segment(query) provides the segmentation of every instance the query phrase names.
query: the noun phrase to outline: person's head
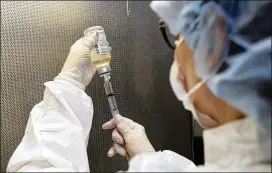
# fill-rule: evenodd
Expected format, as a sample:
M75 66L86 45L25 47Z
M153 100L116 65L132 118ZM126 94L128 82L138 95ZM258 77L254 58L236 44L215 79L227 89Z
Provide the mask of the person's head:
M223 100L215 96L209 89L205 83L189 95L191 101L193 105L196 110L198 118L198 122L205 128L211 128L223 124L245 117L240 112L232 107ZM174 56L174 63L178 68L176 76L176 80L178 80L182 85L186 93L187 93L191 90L202 81L196 74L195 70L194 59L194 54L187 44L183 39L182 35L180 33L176 46ZM205 115L212 119L208 119L200 115Z
M174 61L170 71L170 82L173 90L179 101L182 101L184 108L192 112L193 115L197 120L200 125L205 128L210 128L233 121L240 118L244 117L240 112L232 107L223 100L215 96L209 89L206 84L207 81L202 81L200 77L196 73L194 52L192 50L183 38L181 29L179 25L185 21L180 21L179 16L182 15L181 10L185 3L173 2L164 2L164 3L158 2L153 2L153 6L152 4L151 7L159 16L163 16L167 19L168 23L161 20L159 24L164 38L167 44L173 49L175 48ZM178 34L178 40L176 40L175 45L171 44L167 37L165 30L169 25L170 33L175 35ZM198 10L198 4L191 9ZM223 49L223 46L217 46L217 50ZM189 19L194 18L194 15L190 15ZM220 35L220 38L224 39L224 35ZM164 9L166 8L173 9L170 11ZM221 28L223 27L219 25Z

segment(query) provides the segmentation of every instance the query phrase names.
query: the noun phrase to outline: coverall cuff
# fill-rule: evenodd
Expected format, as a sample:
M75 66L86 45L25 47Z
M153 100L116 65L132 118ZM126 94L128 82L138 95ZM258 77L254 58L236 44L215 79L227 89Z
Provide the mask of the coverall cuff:
M74 79L73 79L62 72L61 73L53 79L55 80L53 81L57 81L59 80L68 82L74 85L80 89L80 90L84 90L84 92L86 87L80 82Z

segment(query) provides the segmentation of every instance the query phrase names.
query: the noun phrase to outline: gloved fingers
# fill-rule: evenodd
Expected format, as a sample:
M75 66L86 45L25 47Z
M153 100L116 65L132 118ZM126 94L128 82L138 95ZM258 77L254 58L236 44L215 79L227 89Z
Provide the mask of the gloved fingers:
M115 147L111 147L108 152L107 155L109 157L113 157L116 153L116 152L114 148Z
M118 130L121 134L122 135L129 133L132 129L133 131L135 127L135 123L130 119L123 117L121 115L117 115L114 117L116 125Z
M114 143L113 146L114 149L116 153L117 153L122 156L126 156L126 150L124 149L125 148L120 145L116 143Z
M117 128L115 127L120 125L124 124L122 125L127 125L132 129L136 128L135 127L135 123L130 119L124 117L120 115L115 115L115 117L109 121L103 124L102 127L104 129L110 129Z
M103 27L99 26L93 26L89 28L87 28L84 32L84 34L85 36L90 34L94 32L93 31L97 31L102 30L103 30ZM92 32L89 31L91 31L92 29Z
M115 128L112 133L112 140L116 143L122 145L124 144L124 140L122 136L118 131L116 128Z
M116 125L118 126L120 124L124 123L128 125L129 125L130 128L133 129L135 128L135 124L134 121L128 118L122 116L118 114L119 115L117 115L114 117Z
M91 49L96 45L98 40L98 36L97 32L94 32L84 37L83 38L83 44L87 47Z
M114 119L111 119L111 120L107 122L102 125L102 128L106 130L107 129L111 129L116 128L116 124Z
M71 46L70 51L71 52L80 52L82 50L82 46L84 39L84 37L83 37L79 39Z

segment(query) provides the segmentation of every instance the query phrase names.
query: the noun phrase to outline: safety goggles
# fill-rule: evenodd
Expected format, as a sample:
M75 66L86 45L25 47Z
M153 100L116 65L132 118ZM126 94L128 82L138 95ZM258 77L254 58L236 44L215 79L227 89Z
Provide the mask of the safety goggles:
M159 23L159 28L164 39L169 48L173 50L177 47L176 46L175 44L170 42L169 38L166 31L167 25L163 20L160 20Z

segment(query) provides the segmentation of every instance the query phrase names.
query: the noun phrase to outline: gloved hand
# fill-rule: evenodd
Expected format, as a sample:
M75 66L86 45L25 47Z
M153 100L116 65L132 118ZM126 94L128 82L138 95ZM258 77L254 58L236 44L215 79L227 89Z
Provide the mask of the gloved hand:
M90 82L95 73L95 69L90 60L90 50L97 44L98 38L97 34L94 32L82 38L81 38L74 43L71 48L69 54L60 74L54 79L57 80L64 80L69 82L73 84L82 89L86 89L85 88ZM98 26L95 26L95 29L99 29L103 27Z
M116 115L114 118L104 124L103 124L102 128L105 129L114 129L112 133L112 140L114 141L113 148L112 146L108 152L108 157L112 157L113 156L117 153L123 156L127 156L128 160L137 154L149 152L155 152L154 148L153 147L149 141L146 135L145 130L143 126L127 118L123 117L120 115Z

